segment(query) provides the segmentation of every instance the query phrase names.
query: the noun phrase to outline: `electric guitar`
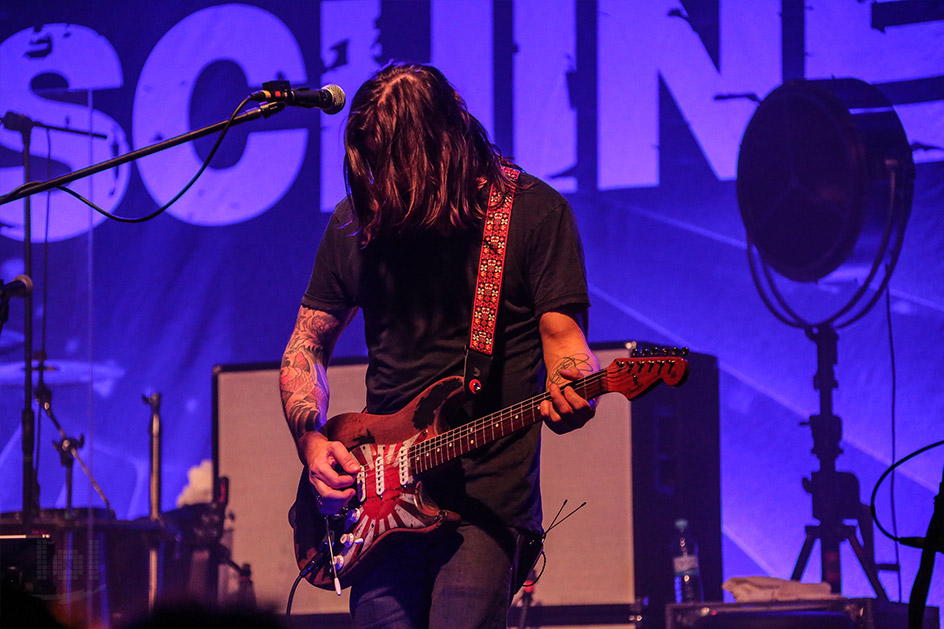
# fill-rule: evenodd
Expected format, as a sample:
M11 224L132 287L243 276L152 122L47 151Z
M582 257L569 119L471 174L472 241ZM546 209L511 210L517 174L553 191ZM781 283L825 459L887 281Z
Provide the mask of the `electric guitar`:
M397 534L427 532L460 518L457 514L438 508L424 492L422 478L468 452L541 421L540 403L550 397L547 392L452 428L449 419L458 416L465 399L462 376L453 376L434 383L398 412L388 415L349 413L334 416L323 427L328 439L342 442L362 466L355 478L356 495L339 514L328 516L320 514L305 470L300 481L298 494L291 516L294 531L296 559L303 574L314 586L339 592L351 584L376 547ZM626 358L614 360L607 368L567 384L587 401L609 392L620 392L629 400L641 395L662 381L673 386L681 386L689 372L684 350L645 350Z

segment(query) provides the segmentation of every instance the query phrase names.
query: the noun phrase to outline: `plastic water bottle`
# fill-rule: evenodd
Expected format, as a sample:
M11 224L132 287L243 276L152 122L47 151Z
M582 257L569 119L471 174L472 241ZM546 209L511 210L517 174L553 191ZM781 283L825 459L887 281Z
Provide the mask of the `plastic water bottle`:
M697 544L688 529L689 525L687 519L679 519L675 521L676 534L672 544L672 558L674 571L675 599L676 603L703 601L704 597L697 551Z

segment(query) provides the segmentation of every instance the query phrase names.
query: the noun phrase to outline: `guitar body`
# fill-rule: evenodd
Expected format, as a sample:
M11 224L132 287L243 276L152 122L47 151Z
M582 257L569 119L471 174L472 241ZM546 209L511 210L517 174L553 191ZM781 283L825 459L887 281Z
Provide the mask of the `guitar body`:
M422 481L411 474L402 475L403 459L410 447L451 429L448 418L458 416L463 399L462 377L450 377L433 384L399 412L389 415L376 415L364 413L346 413L331 418L323 429L329 439L343 443L363 467L356 483L357 494L350 504L336 516L326 517L319 513L313 490L308 479L307 469L303 470L293 511L296 555L300 570L311 564L315 567L306 577L316 587L335 589L333 563L338 564L338 576L342 587L347 587L366 564L365 560L378 543L397 533L424 533L435 529L447 522L458 522L459 515L441 509L425 494ZM329 543L333 549L331 557L327 552Z
M296 559L303 575L316 587L337 590L349 586L374 555L374 549L396 535L424 533L460 519L457 514L438 508L425 492L422 479L469 452L541 421L540 404L550 396L546 392L485 416L467 422L462 407L465 401L462 378L457 376L435 382L396 414L386 415L348 413L332 417L322 429L330 440L341 442L361 465L355 481L356 495L340 513L330 516L320 515L306 469L302 475L290 518L294 531ZM618 392L630 399L643 394L660 382L679 387L688 375L688 364L681 352L666 350L614 360L611 366L568 384L587 401L605 393Z

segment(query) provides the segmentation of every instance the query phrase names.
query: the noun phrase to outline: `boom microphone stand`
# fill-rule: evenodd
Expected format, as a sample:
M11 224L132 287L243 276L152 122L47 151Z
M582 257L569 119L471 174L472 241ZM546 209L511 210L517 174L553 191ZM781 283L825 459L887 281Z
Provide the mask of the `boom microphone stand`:
M285 102L264 102L258 107L234 117L166 140L44 182L31 182L30 163L30 143L32 127L37 127L85 135L90 133L62 127L56 127L35 122L20 114L8 111L2 118L5 128L21 132L23 138L24 176L25 183L12 191L0 197L0 205L24 199L24 274L32 276L31 237L31 210L30 199L32 195L60 187L77 180L163 150L170 148L242 123L273 115L286 107ZM32 298L27 294L24 312L24 406L22 414L23 486L23 500L22 521L25 529L29 530L38 511L38 491L33 453L35 437L35 417L32 406L33 395L32 368Z
M22 517L25 528L29 529L35 514L38 513L39 487L34 463L35 431L35 416L33 410L32 360L33 348L32 326L33 310L31 291L24 296L24 403L21 419L23 462L23 504ZM3 126L8 130L21 132L23 146L24 186L29 186L31 181L30 152L32 129L39 128L103 139L108 138L104 134L39 123L22 114L9 111L2 118ZM23 255L25 276L32 277L32 217L30 196L24 197L24 251ZM69 478L71 481L71 466L69 466Z

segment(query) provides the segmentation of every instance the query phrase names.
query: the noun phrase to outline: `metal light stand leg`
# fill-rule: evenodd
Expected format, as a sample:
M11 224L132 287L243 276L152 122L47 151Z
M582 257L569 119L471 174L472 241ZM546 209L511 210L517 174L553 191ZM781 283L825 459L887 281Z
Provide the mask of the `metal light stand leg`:
M874 557L870 556L865 549L856 536L856 527L846 525L846 540L849 542L865 573L873 589L881 600L888 600L879 578L878 567L874 561Z

